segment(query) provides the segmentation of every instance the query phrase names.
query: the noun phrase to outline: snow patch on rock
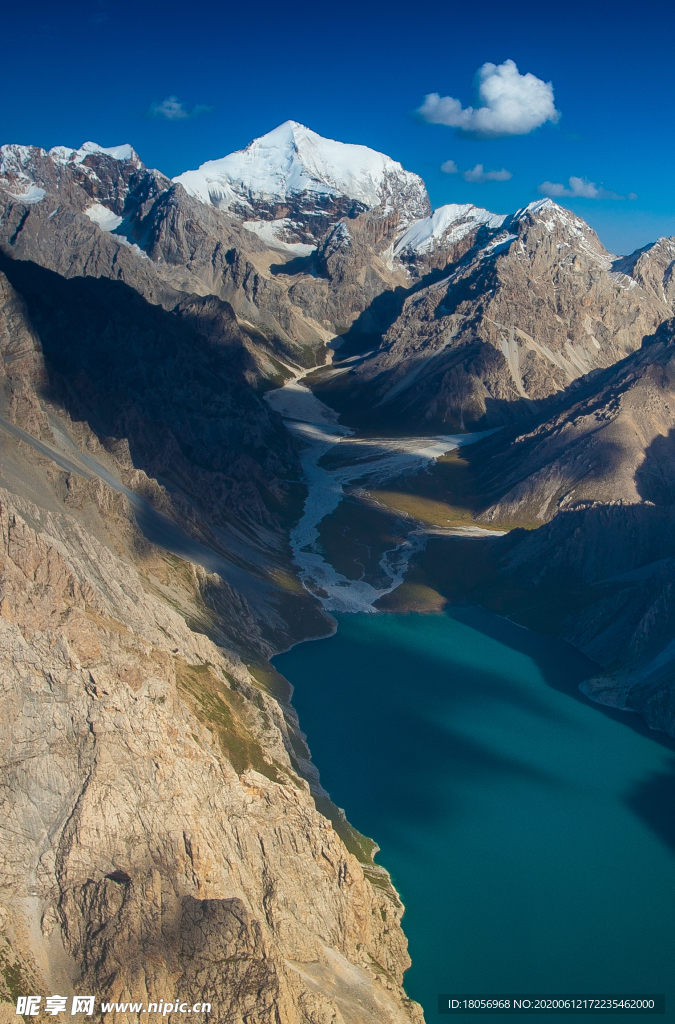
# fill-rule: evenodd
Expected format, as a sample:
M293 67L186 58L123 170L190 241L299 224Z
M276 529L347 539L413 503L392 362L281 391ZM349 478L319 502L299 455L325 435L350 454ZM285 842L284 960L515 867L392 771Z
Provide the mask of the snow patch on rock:
M17 193L6 190L10 197L17 201L21 202L28 205L32 205L40 202L45 198L46 190L33 184L25 192Z
M84 211L91 221L99 226L102 230L110 232L115 230L122 222L123 218L117 215L102 204L97 203L91 206Z
M287 242L279 235L292 226L288 217L272 221L258 220L245 221L243 225L246 229L254 233L270 247L282 250L291 253L295 256L306 256L314 252L316 247L305 243L293 243Z
M130 161L137 166L142 162L131 145L127 144L110 147L103 147L93 142L86 142L77 150L62 146L57 146L50 149L48 155L57 163L82 163L87 156L99 154L105 155L119 161Z

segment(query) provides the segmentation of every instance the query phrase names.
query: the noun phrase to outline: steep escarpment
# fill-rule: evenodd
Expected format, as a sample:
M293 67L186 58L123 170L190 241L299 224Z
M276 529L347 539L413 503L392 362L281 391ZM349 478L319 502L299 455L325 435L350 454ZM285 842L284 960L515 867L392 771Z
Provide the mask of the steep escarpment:
M283 681L258 669L255 677L241 658L261 666L272 651L329 626L294 579L284 528L301 493L295 452L276 417L242 378L231 352L194 330L190 302L173 314L149 302L123 282L61 275L26 262L8 261L1 285L0 644L4 781L0 857L3 891L0 996L11 1000L19 991L97 994L97 998L147 1002L173 998L209 1002L215 1020L401 1022L420 1018L400 986L408 961L400 920L402 908L385 872L372 864L372 844L351 830L321 788Z
M3 887L3 930L7 940L6 983L40 992L96 992L99 998L139 1001L181 999L210 1002L215 1020L323 1021L339 1014L346 1021L408 1021L417 1015L399 988L407 960L399 925L401 908L390 888L373 886L316 806L296 764L298 743L279 704L254 680L239 659L188 628L183 617L162 598L149 592L139 572L94 538L70 512L49 512L6 491L0 492L0 641L4 778L0 862Z
M606 370L585 377L567 391L524 433L493 437L477 455L481 491L490 502L478 519L487 522L534 523L548 521L556 511L590 503L635 505L643 501L659 505L672 505L675 492L673 448L670 438L675 424L675 370L673 338L675 323L669 319L652 335L647 337L638 351Z
M279 421L242 378L227 345L215 346L194 330L184 308L177 316L150 304L122 282L85 278L67 279L31 264L14 261L5 265L15 287L5 280L5 352L22 351L22 360L8 362L5 380L8 422L28 432L22 443L36 446L74 471L71 501L77 501L78 479L102 480L134 502L135 512L149 538L219 574L224 587L209 589L209 597L223 613L232 600L223 596L229 586L247 609L244 637L229 642L266 652L290 642L289 621L304 621L309 632L326 630L310 599L297 586L284 583L292 574L290 549L282 530L303 496L297 456ZM225 616L234 624L238 615Z

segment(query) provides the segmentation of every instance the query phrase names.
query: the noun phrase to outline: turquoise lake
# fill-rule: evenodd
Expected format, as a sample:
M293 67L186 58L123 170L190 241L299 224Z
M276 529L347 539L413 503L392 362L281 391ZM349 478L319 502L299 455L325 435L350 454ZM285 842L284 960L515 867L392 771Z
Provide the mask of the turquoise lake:
M334 637L301 644L273 661L296 689L293 700L326 789L356 827L381 845L377 860L389 870L407 908L403 923L413 964L404 981L409 995L422 1003L428 1021L437 1019L438 993L666 993L666 1016L638 1019L675 1020L675 746L662 734L650 732L638 716L599 707L578 692L578 683L598 669L569 645L532 633L478 608L464 608L437 615L340 614Z

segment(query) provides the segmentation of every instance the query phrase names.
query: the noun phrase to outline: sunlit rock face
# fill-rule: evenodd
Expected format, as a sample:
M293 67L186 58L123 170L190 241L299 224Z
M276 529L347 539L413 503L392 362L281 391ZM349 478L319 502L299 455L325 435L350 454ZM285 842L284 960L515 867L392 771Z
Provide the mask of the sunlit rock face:
M354 832L325 797L284 687L257 681L241 658L258 662L302 636L331 629L308 596L297 592L283 527L285 491L297 475L296 452L277 418L239 375L226 346L212 345L191 326L189 303L170 314L119 281L90 277L67 278L27 262L5 260L8 277L0 276L0 674L4 682L0 717L7 768L3 787L0 873L4 894L0 946L7 975L35 994L97 993L96 999L207 1002L216 1021L252 1015L261 1020L293 1022L336 1018L402 1024L422 1018L401 987L409 960L399 923L403 909L385 871L372 865L373 844ZM319 798L353 851L317 807ZM3 979L0 998L13 996Z

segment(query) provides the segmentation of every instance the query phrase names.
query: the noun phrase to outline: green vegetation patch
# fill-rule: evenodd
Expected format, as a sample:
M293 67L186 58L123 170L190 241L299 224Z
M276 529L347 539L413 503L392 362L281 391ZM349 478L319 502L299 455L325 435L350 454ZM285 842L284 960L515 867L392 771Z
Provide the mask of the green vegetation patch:
M263 691L267 693L281 703L289 703L291 695L291 684L269 663L253 663L246 666L250 674Z
M388 594L386 594L375 603L375 607L380 610L395 613L413 612L422 613L439 613L447 606L447 599L435 589L420 582L411 582L406 579L403 583Z
M356 830L347 820L343 811L339 808L327 797L323 797L313 794L314 803L318 811L331 821L332 825L347 849L363 865L369 866L373 865L373 859L379 848L376 843Z
M470 510L447 502L404 491L377 490L369 492L370 497L381 505L394 511L403 513L426 525L444 527L467 526L475 525L475 520Z
M269 763L265 758L262 746L246 724L246 700L241 694L226 688L209 665L190 665L176 659L176 674L178 690L202 722L217 736L222 752L240 776L250 767L276 783L287 784L291 781L279 766Z
M11 944L7 938L0 936L0 1001L16 1003L18 997L27 993L42 994L42 988L35 975L28 965L24 963L12 948Z

